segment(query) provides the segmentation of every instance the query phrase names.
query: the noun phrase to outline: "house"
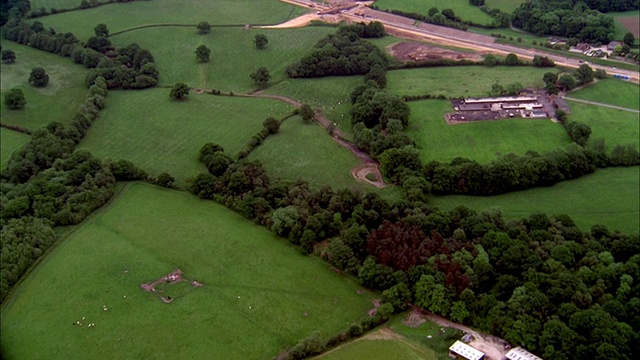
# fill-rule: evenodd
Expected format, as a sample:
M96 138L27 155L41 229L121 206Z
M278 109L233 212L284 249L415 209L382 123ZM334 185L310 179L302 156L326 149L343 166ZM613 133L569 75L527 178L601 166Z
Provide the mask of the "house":
M449 349L449 357L454 359L473 360L480 360L484 359L485 355L484 353L460 341L456 341Z
M543 359L529 352L523 348L521 347L517 347L510 350L505 354L505 358L509 360L543 360Z
M607 50L612 51L614 51L616 46L621 45L621 42L619 41L611 41L607 46Z

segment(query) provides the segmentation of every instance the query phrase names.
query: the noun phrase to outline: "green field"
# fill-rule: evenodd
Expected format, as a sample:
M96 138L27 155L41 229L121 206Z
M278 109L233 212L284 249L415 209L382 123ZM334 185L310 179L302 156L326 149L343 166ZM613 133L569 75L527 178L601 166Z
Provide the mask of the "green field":
M171 85L177 82L185 82L192 86L213 88L225 91L246 92L256 89L249 75L263 65L268 68L271 76L271 84L285 79L285 70L287 66L307 53L318 40L336 29L329 27L312 27L297 29L266 29L214 28L211 34L204 36L198 35L193 28L158 27L142 29L124 33L110 38L113 43L119 46L135 43L150 50L154 56L160 75L160 84ZM203 64L196 63L195 48L204 43L211 51L210 62ZM260 32L267 36L269 43L265 50L257 50L253 44L254 36Z
M409 342L402 338L380 339L368 339L367 337L354 341L316 358L316 359L335 360L386 360L390 359L399 360L435 360L436 358L432 352Z
M317 331L326 336L344 330L348 325L364 316L371 306L369 293L358 294L356 283L334 272L323 262L303 255L267 230L212 202L200 200L190 195L141 184L131 184L112 203L74 231L28 276L2 309L1 354L3 359L89 359L104 358L105 354L114 359L271 359L282 349ZM205 284L168 304L163 303L153 294L140 289L140 285L161 277L179 267L187 277ZM80 320L83 326L71 325Z
M596 102L634 109L640 109L640 87L636 84L616 79L604 79L569 94L567 95L571 97Z
M19 149L25 144L29 141L30 137L28 135L15 131L4 128L0 128L0 169L4 169L7 164L11 154L15 151Z
M115 3L95 8L69 12L38 18L47 27L52 27L59 32L73 32L80 40L85 40L94 35L94 28L97 23L105 23L112 34L116 32L143 25L156 24L194 24L193 32L196 33L195 25L201 21L206 21L213 25L243 24L274 24L284 22L306 11L302 8L276 0L220 0L212 1L190 0L154 0L152 1L137 1L126 3ZM215 27L209 36L215 36Z
M220 96L192 93L183 101L174 101L169 98L169 89L157 88L141 91L112 91L107 99L107 107L101 115L101 119L95 123L78 147L88 149L98 158L127 159L154 175L167 171L181 181L204 170L204 166L197 162L199 150L206 142L212 142L222 145L230 156L235 157L250 138L261 129L263 120L268 117L281 118L292 110L289 106L279 101L266 99Z
M569 120L582 122L590 126L592 130L590 138L594 139L599 138L604 138L607 146L610 149L617 145L622 145L632 143L638 144L640 135L639 122L639 114L605 107L585 104L568 100L571 110L571 115L569 115Z
M639 168L637 167L599 169L596 173L588 175L578 179L559 183L552 187L531 189L524 191L489 197L456 196L432 197L430 203L443 209L452 209L458 205L463 204L478 211L487 208L496 207L500 208L507 219L528 217L532 212L541 211L550 215L561 213L568 214L582 230L587 230L595 224L604 224L612 231L616 229L631 233L638 233L639 229L640 195L638 185L640 181L639 174Z
M359 85L363 83L363 76L351 76L349 77L332 77L301 79L287 79L266 89L264 93L282 95L291 98L303 103L309 104L312 108L321 110L324 115L337 124L338 128L342 131L348 134L351 132L351 125L349 112L351 107L350 100L350 93Z
M640 16L640 10L634 10L636 11L618 12L611 12L606 15L614 16L613 17L615 21L614 24L615 28L614 37L617 40L622 40L622 39L626 33L630 32L630 30L622 24L619 20L619 18L624 17L636 17ZM634 44L637 46L640 42L640 37L639 39L637 35Z
M449 101L441 100L422 100L408 103L412 111L408 130L421 152L422 161L427 162L433 160L447 162L458 156L475 160L481 163L487 163L509 153L524 154L530 149L541 153L562 147L571 142L562 125L554 123L547 119L510 119L494 121L483 121L472 123L451 125L447 124L443 117L444 113L453 111Z
M435 7L440 11L446 9L450 9L454 11L455 15L463 20L481 24L490 24L493 19L491 16L481 11L479 7L471 5L468 0L450 0L445 3L441 1L437 0L376 0L374 5L383 10L399 10L407 12L412 12L419 13L426 16L429 9Z
M529 87L541 82L542 77L549 69L530 67L513 67L499 66L490 68L483 66L467 66L463 67L444 67L394 70L387 73L388 83L387 90L398 95L419 95L423 94L442 95L449 97L484 97L488 95L493 84L497 82L505 86L511 83L518 82L525 87Z
M485 6L489 8L497 8L503 11L508 13L512 13L514 10L520 6L520 4L524 2L524 0L486 0L485 2Z
M81 0L30 0L32 10L38 10L44 7L48 12L52 8L59 9L57 10L64 9L69 9L74 8L80 5ZM108 0L96 0L100 3L104 3L109 1Z
M359 164L359 159L347 149L332 139L323 128L314 124L304 124L300 117L292 117L283 123L278 134L271 136L251 153L249 160L258 160L265 165L270 175L284 179L293 180L302 179L315 186L330 185L334 188L350 188L359 184L351 175L351 170ZM362 184L364 189L372 190L375 188Z
M12 64L1 63L0 68L0 85L2 99L11 88L17 87L23 91L27 104L23 110L11 110L6 107L3 99L0 105L0 119L3 123L21 126L31 130L39 129L54 121L67 123L71 121L79 105L85 101L87 90L85 83L86 70L81 66L75 64L69 59L5 40L0 41L3 50L13 50L16 55L16 61ZM29 85L28 81L31 71L35 66L44 68L50 79L48 85L43 88L36 88Z

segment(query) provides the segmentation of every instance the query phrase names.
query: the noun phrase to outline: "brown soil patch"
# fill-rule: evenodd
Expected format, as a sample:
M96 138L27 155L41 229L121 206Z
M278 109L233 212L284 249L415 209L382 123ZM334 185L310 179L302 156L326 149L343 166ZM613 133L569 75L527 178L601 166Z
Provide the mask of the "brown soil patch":
M637 38L639 38L640 36L640 18L637 16L629 16L627 17L621 17L617 19L625 26L625 28L628 30Z
M387 51L396 58L402 61L438 60L450 59L451 60L463 60L482 61L484 53L474 52L465 52L441 48L436 46L425 44L409 42L401 42L388 46Z
M377 311L381 304L381 299L374 299L372 300L373 308L368 311L368 315L373 316L375 315Z

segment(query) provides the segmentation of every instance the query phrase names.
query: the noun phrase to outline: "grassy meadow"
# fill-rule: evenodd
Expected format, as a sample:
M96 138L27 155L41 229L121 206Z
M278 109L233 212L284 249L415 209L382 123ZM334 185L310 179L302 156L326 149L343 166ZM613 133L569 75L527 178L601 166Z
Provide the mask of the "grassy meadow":
M309 104L312 108L321 110L324 115L335 123L340 130L348 134L351 132L351 125L349 112L351 107L350 100L350 94L357 86L363 83L363 76L351 76L349 77L332 77L301 79L287 79L266 89L264 93L271 94L283 95L303 103Z
M38 10L44 7L48 12L52 7L59 10L64 9L69 9L74 8L80 5L81 0L30 0L32 10ZM100 3L104 3L109 1L108 0L96 0Z
M608 104L633 109L640 109L640 88L637 84L617 79L610 78L608 79L598 80L597 82L570 93L567 96L584 100Z
M551 215L561 213L568 214L581 229L586 231L595 224L604 224L612 231L617 229L629 233L638 233L640 212L639 167L635 167L598 169L595 173L578 179L562 182L547 188L538 188L489 197L456 196L430 197L430 203L443 209L454 209L458 204L463 204L477 211L488 208L495 207L500 208L506 219L524 218L537 211L541 211Z
M430 8L435 7L440 11L446 9L450 9L454 11L455 15L463 20L481 24L490 24L494 18L481 11L479 7L471 5L468 0L450 0L445 3L438 0L376 0L374 5L383 10L399 10L407 12L414 12L426 15Z
M489 68L484 66L469 66L465 67L444 67L394 70L387 73L388 82L387 91L399 95L419 95L423 94L442 95L446 97L484 97L488 95L493 84L497 82L505 86L511 83L518 82L525 87L530 87L541 82L542 77L549 69L529 67L514 67L498 66Z
M276 0L220 0L212 1L190 0L154 0L152 1L135 1L127 3L114 3L94 8L52 15L38 19L47 27L52 27L59 32L73 32L80 40L85 40L94 35L94 28L97 23L105 23L112 34L116 32L134 28L142 25L159 24L193 24L192 33L196 33L195 25L201 21L206 21L213 25L275 24L284 22L305 12L303 8ZM213 28L211 34L215 34L217 29Z
M570 143L570 139L562 125L554 123L547 119L509 119L494 121L483 121L472 123L451 125L447 124L443 117L444 113L453 111L449 101L443 100L422 100L408 103L411 109L411 117L409 123L408 131L420 150L422 159L425 163L433 160L447 162L458 156L475 160L481 163L487 163L500 156L512 153L523 155L529 150L543 152L552 150Z
M369 292L358 294L355 282L330 270L327 264L304 255L265 229L218 204L200 200L188 194L135 183L121 192L110 204L70 234L47 259L35 268L2 310L1 354L4 359L100 359L106 354L115 359L183 358L188 359L271 359L281 350L318 331L324 336L338 332L365 315L371 305ZM191 290L168 305L154 294L141 290L140 285L160 278L177 267L188 277L205 285ZM71 325L79 320L84 326Z
M266 99L220 96L191 93L184 101L175 101L169 98L169 89L160 88L139 91L111 91L107 99L107 106L99 121L95 122L87 135L78 147L87 149L100 158L127 159L154 175L166 171L181 180L205 170L203 165L198 162L199 149L207 142L212 142L222 145L228 155L235 157L250 138L261 129L263 120L268 117L281 118L292 110L289 106L279 101Z
M30 136L22 133L4 128L0 128L0 169L4 169L7 164L10 157L13 152L21 148L25 144L30 140Z
M248 92L257 89L249 75L263 65L269 70L272 84L286 79L285 70L288 65L304 56L319 39L336 30L330 27L312 27L297 29L272 29L214 28L209 35L198 35L193 28L158 27L142 29L124 33L110 38L113 43L120 46L135 43L152 51L159 71L161 85L172 85L178 82L185 82L191 86L213 88L228 92ZM195 49L203 43L211 50L210 62L201 64L196 61ZM264 50L257 50L253 43L255 35L259 33L265 34L270 42Z
M571 115L569 115L569 120L578 121L586 124L590 126L592 130L590 138L594 139L603 137L608 148L611 149L616 145L622 145L632 143L639 144L640 135L639 122L639 114L600 106L586 104L568 100L571 110Z
M520 4L524 2L524 0L485 0L485 6L489 8L497 8L505 12L511 13L520 6Z
M279 133L271 136L250 154L249 160L258 160L265 165L270 175L283 179L294 181L301 178L314 186L331 185L334 189L341 188L349 188L361 185L351 176L351 170L359 164L357 157L330 137L323 128L314 124L304 124L298 116L286 120L282 125ZM363 189L373 190L373 187L362 184Z
M614 24L615 28L614 33L614 38L617 40L622 40L624 36L628 31L634 33L635 30L635 40L634 45L638 46L640 39L638 35L638 29L629 29L620 21L620 18L631 17L631 18L635 17L637 19L640 15L639 9L634 11L618 12L611 12L607 14L614 18Z
M80 105L84 102L87 91L85 84L86 70L82 66L75 64L68 58L62 57L2 39L0 43L3 50L13 50L16 55L16 61L11 64L0 63L0 95L3 100L6 93L15 87L23 91L27 104L23 110L11 110L4 104L4 100L0 103L0 121L6 124L18 125L31 130L35 130L44 127L51 122L56 121L63 123L69 123ZM30 85L28 81L31 72L34 67L43 67L50 78L48 85L43 88L36 88Z

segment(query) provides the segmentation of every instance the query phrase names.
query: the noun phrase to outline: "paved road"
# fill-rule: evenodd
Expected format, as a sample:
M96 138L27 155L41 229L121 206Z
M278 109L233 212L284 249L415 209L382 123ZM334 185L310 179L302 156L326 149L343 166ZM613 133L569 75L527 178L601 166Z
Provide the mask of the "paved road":
M564 97L565 100L575 101L578 102L593 105L611 108L640 114L640 110L633 109L621 107L613 105L595 102L580 99L568 97Z
M355 9L339 14L353 21L374 20L379 21L384 24L386 28L428 39L446 40L453 45L464 47L481 48L502 54L515 53L521 58L532 59L534 55L546 56L553 60L559 65L573 68L577 68L583 64L580 60L557 55L534 49L526 49L518 47L495 43L495 39L492 37L440 26L418 22L411 19L361 6ZM614 73L629 76L630 80L637 83L640 81L640 74L636 71L613 69L613 67L590 64L593 69L602 69L610 73ZM331 7L308 0L280 0L304 7L320 10L326 10ZM365 16L355 14L356 12Z

